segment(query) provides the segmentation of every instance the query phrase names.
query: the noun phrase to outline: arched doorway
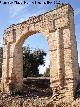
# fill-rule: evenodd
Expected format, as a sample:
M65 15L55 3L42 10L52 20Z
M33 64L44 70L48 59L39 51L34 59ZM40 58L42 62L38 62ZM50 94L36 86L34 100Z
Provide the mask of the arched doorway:
M23 50L22 50L22 46L25 40L26 40L26 34L23 37L21 36L21 38L18 40L18 43L16 42L16 45L15 45L15 51L14 51L14 55L16 60L14 60L14 65L16 66L14 68L15 68L15 72L17 73L15 75L19 77L16 77L17 78L17 81L16 81L18 86L17 87L19 87L24 85L21 85L21 84L23 84L23 74L22 73L23 73ZM28 37L33 35L28 35ZM19 81L22 80L22 82ZM21 84L18 84L18 83L21 83ZM21 38L23 38L22 40ZM35 42L34 45L35 45ZM36 34L37 32L35 34ZM35 36L35 35L34 35ZM25 36L25 37L24 37ZM17 71L17 72L16 71ZM21 79L22 78L22 79ZM19 85L20 85L20 86Z
M34 68L38 71L35 73L39 73L38 77L39 76L45 76L44 73L45 71L46 73L46 69L49 69L50 62L49 59L49 52L47 38L45 38L45 36L41 33L36 33L36 34L29 36L24 42L23 46L22 46L24 50L23 53L24 57L23 56L24 60L25 60L25 58L28 58L28 60L31 58L27 56L29 55L28 54L29 52L31 57L32 56L33 57L32 61L26 61L26 63L28 62L30 63L28 64L29 65L25 64L25 61L24 61L23 70L25 74L26 72L26 76L24 74L24 78L25 77L27 77L28 73L27 71L30 67L27 67L27 66L29 66L31 64L33 67L34 65L36 66L32 68ZM31 63L35 62L34 63L34 64ZM31 76L30 73L29 76ZM41 61L39 62L36 61ZM26 67L28 68L27 70ZM34 71L33 69L32 71ZM35 76L34 74L33 76Z
M2 82L2 91L7 92L11 90L10 88L13 87L15 90L16 86L18 90L22 88L23 80L23 76L21 71L23 71L22 54L22 47L23 41L29 36L38 33L42 33L47 39L49 48L50 64L50 85L53 91L55 92L56 89L60 91L65 90L65 93L63 93L63 96L67 96L68 100L69 98L71 99L74 97L77 85L80 80L79 77L79 67L78 62L77 47L75 34L74 29L74 16L72 7L68 4L65 4L60 7L56 8L56 9L38 16L34 16L28 19L28 20L16 25L13 25L6 29L4 33L4 39L3 58L3 67L2 79L1 84Z
M46 70L46 69L48 62L49 59L47 54L49 50L48 49L48 45L47 40L44 35L41 34L41 33L37 33L33 35L31 35L23 42L24 44L23 43L22 48L24 49L23 56L23 60L24 58L23 62L24 66L23 64L23 71L19 71L22 72L23 72L23 86L22 84L23 88L23 95L24 93L25 91L25 95L30 96L50 96L52 95L52 91L50 87L50 75L49 77L45 77L44 74L44 73ZM46 59L42 59L42 55L45 55L45 51L46 52L46 56L43 57ZM43 65L42 63L44 62L45 66L44 67L42 66L37 66L39 65ZM27 60L24 59L27 58ZM26 47L23 47L24 46ZM41 54L42 53L44 54Z

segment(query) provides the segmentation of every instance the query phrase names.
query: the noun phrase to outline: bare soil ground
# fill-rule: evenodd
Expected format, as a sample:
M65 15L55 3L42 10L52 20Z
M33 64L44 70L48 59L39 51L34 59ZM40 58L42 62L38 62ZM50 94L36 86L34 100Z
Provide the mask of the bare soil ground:
M50 83L49 79L28 79L26 80L25 78L24 83L23 90L21 91L17 91L10 94L0 93L0 107L80 107L80 98L76 99L75 101L71 102L64 101L64 103L61 99L61 95L60 97L56 95L53 95L52 97L52 91L50 87Z

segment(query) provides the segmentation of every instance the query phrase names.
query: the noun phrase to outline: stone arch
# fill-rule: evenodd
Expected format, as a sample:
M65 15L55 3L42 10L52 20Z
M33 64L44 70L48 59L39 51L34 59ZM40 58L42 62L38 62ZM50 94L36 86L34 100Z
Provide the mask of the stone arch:
M16 77L17 78L17 81L16 81L18 86L17 87L19 88L19 87L21 88L23 85L22 85L23 84L23 74L22 73L23 73L23 68L22 68L23 67L23 50L22 50L22 46L24 42L29 36L32 36L33 34L40 33L39 31L29 31L29 32L26 32L20 36L20 38L16 41L16 43L15 43L15 47L14 47L14 55L16 60L14 60L14 66L16 66L16 67L14 67L15 68L15 71L17 74L16 76L18 76L18 77ZM20 82L20 79L22 82ZM18 83L20 83L19 86ZM42 34L44 34L43 32ZM44 35L46 37L46 36ZM19 71L17 72L17 71ZM46 38L47 39L47 38ZM48 41L47 42L48 42ZM17 66L16 65L17 65ZM19 74L18 74L19 73ZM21 74L20 73L21 73Z
M13 86L11 89L14 88L21 89L22 85L22 74L17 73L23 68L20 68L22 63L22 52L20 47L19 46L19 44L22 44L21 40L22 41L30 35L35 34L33 33L39 32L43 33L47 38L49 48L50 64L50 85L53 91L53 92L57 93L56 90L63 93L63 96L67 97L67 99L71 99L74 97L77 85L80 80L79 73L78 57L77 52L77 47L75 34L74 29L75 31L74 24L74 15L72 7L68 4L66 4L53 10L38 16L34 16L29 18L28 20L23 22L16 25L15 24L6 29L4 33L4 41L3 54L2 77L2 82L1 80L2 87L2 91L4 92L8 92L12 90L10 90L11 85ZM17 59L18 56L18 61ZM19 48L19 50L17 49Z

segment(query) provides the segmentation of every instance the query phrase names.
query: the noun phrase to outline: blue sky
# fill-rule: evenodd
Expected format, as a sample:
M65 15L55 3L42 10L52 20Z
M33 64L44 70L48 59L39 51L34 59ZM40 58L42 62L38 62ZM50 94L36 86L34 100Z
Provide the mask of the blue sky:
M52 4L43 4L44 1L48 1L46 0L37 0L36 1L40 1L43 3L41 4L35 4L37 5L30 3L33 1L34 1L36 0L24 0L26 1L29 3L27 4L22 5L16 4L4 4L4 5L0 3L0 46L2 46L3 40L3 34L4 30L12 24L20 23L21 22L28 19L30 17L34 15L38 15L48 11L54 9L55 5L54 4L54 1L57 1L55 2L59 1L59 0L50 0L48 0L53 2ZM75 18L74 16L75 22L75 32L77 40L78 56L78 61L80 64L80 0L60 0L62 2L65 3L70 3L72 6L74 10L75 16L74 14ZM35 48L39 48L44 49L47 53L48 51L48 46L46 38L44 38L44 36L40 33L41 34L37 34L34 36L29 37L25 42L26 45L28 45L29 43L30 47ZM48 66L49 62L48 55L46 58L46 66ZM7 1L10 2L14 0L12 0L2 0L3 3L3 1ZM17 1L21 2L25 1L23 0L17 0ZM40 68L41 70L44 68Z

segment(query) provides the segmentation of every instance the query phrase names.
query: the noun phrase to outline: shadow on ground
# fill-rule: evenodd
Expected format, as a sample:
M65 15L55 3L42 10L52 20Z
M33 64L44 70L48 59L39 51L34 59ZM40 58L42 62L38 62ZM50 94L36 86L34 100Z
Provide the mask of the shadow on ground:
M17 95L29 97L48 97L52 96L52 91L50 87L50 79L42 78L43 79L37 78L27 78L29 79L24 79L24 83L23 81L24 85L23 83L23 89L19 91L20 90L17 91L16 89L16 91L11 93L11 95L14 95L12 96Z

